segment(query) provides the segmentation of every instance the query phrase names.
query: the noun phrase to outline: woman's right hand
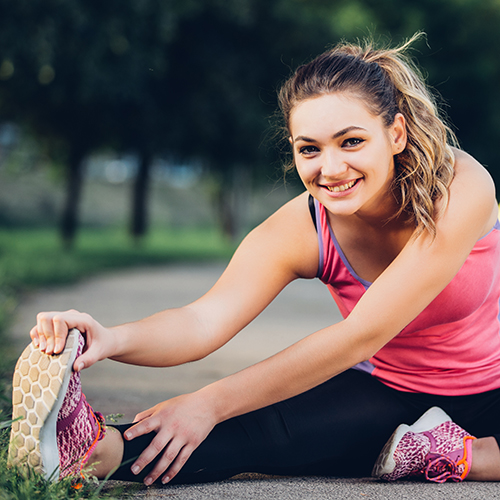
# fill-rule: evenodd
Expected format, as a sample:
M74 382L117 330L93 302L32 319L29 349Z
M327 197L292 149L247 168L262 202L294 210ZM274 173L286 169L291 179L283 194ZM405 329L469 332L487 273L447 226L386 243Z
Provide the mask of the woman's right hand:
M71 329L76 328L86 336L86 342L83 354L76 359L74 365L74 371L80 371L84 368L88 368L97 361L104 359L110 355L112 350L111 347L113 341L111 331L101 325L88 314L73 310L61 312L42 312L37 315L37 325L31 329L30 336L35 346L39 347L41 351L47 354L57 354L63 351L68 333Z

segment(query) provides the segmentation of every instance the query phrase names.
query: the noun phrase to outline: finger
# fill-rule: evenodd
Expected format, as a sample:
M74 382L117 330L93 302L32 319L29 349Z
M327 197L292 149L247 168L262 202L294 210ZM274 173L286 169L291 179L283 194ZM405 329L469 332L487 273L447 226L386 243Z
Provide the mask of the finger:
M37 328L39 336L40 350L46 351L47 343L47 339L53 335L52 315L49 313L39 313L37 316Z
M65 346L67 335L68 337L68 325L65 320L60 317L59 315L55 315L52 320L54 335L53 344L53 352L57 354L58 353L62 352ZM48 345L49 348L49 342Z
M30 330L30 337L35 347L39 347L40 343L37 326L36 328L36 326Z
M55 343L57 334L64 337L63 344L64 349L65 337L67 336L61 333L64 328L66 329L66 335L67 333L67 327L66 323L60 315L61 314L54 314L50 320L50 331L49 335L46 335L46 345L45 352L50 355L55 353Z
M83 355L82 355L75 359L75 361L73 365L73 369L75 372L79 372L86 368L87 368L93 365L95 361L91 361L93 360L87 356Z
M133 421L133 423L139 422L147 418L153 414L155 410L155 407L149 409L139 413L136 415Z
M91 366L96 363L100 359L97 354L96 349L93 349L91 345L82 355L76 358L73 366L74 371L80 371Z
M163 449L167 446L169 441L172 438L168 435L163 435L159 432L151 442L148 447L144 450L134 463L131 468L132 473L136 475L140 473L150 462L154 460Z
M195 448L191 446L185 445L181 450L174 461L170 466L162 478L162 483L165 484L167 483L175 477L185 464L191 455ZM152 470L155 472L156 467ZM158 473L161 474L161 472Z
M137 423L131 427L125 432L124 436L127 440L131 440L139 436L158 430L158 424L155 418L149 418L154 414L151 408L151 413L147 416L142 419ZM143 412L139 415L145 414L147 412Z
M160 475L170 467L173 462L177 459L181 451L182 447L182 442L179 440L172 440L168 445L165 450L161 457L157 462L152 470L146 477L143 482L147 485L150 485L157 480Z

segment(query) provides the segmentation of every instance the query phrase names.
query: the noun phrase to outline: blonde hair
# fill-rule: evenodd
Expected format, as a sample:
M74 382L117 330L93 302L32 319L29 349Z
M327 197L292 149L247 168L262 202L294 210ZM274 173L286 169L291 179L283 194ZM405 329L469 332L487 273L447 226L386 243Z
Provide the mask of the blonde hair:
M436 200L442 199L442 207L446 207L449 197L449 187L454 176L454 155L450 145L457 146L458 142L453 132L440 116L436 102L418 69L406 53L413 42L421 37L423 33L418 33L397 48L374 48L373 42L367 41L361 44L342 43L322 54L309 63L298 68L293 76L284 84L279 93L279 102L289 137L290 131L290 115L296 105L301 101L333 92L345 92L361 98L372 114L381 117L386 127L392 125L397 113L401 113L406 120L407 134L407 145L403 152L395 156L396 172L392 189L401 205L394 218L404 213L416 226L416 235L427 229L434 237L436 233L436 221L440 215L435 206Z

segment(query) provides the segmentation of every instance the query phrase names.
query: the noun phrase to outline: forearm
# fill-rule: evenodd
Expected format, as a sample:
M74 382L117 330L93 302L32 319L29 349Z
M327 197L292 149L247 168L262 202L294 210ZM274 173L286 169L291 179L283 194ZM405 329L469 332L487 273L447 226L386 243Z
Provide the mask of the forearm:
M364 359L364 352L348 339L349 335L336 335L342 327L337 326L321 330L271 357L239 372L207 386L199 391L199 395L207 402L207 407L214 411L214 421L221 422L232 417L258 409L307 391L349 368Z
M145 366L172 366L197 360L204 357L214 350L213 341L210 342L206 326L191 306L166 310L136 322L128 323L111 328L110 333L113 338L113 348L107 357L120 362Z

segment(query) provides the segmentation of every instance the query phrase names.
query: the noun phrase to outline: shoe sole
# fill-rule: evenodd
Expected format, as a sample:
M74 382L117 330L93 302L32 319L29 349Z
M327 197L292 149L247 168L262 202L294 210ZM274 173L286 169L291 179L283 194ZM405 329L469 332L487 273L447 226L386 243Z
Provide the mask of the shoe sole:
M394 453L400 441L406 432L410 431L417 433L428 431L437 426L452 419L439 407L432 407L423 414L415 423L410 426L406 424L401 424L395 431L384 446L372 470L372 477L380 478L384 475L392 473L396 467L396 463L394 459Z
M13 418L8 456L9 463L15 465L25 464L40 473L44 474L46 479L58 480L59 476L59 458L56 433L58 413L61 407L67 390L78 348L79 331L74 329L69 332L63 352L56 355L48 355L42 352L31 343L23 352L17 362L13 379Z

